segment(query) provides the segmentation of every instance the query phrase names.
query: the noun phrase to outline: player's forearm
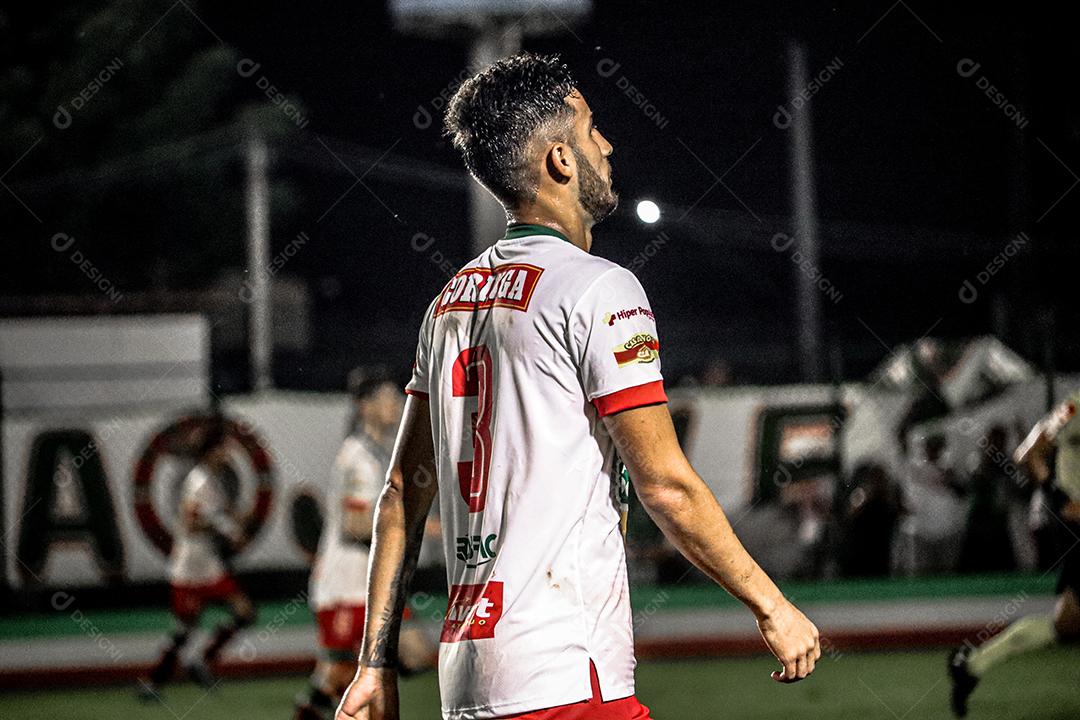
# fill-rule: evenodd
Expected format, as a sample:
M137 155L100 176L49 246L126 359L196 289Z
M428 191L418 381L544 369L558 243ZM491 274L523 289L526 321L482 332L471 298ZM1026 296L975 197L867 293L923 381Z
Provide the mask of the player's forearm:
M1014 453L1014 462L1026 470L1031 477L1039 484L1044 484L1051 474L1048 460L1052 449L1052 444L1046 436L1043 430L1044 423L1040 421L1018 447Z
M748 607L759 619L768 617L783 599L781 592L745 549L735 534L722 509L705 484L698 478L697 482L675 483L661 491L641 497L643 505L666 536L686 558Z
M391 479L381 495L376 510L373 539L373 548L368 580L367 614L364 641L360 656L360 664L371 667L395 667L397 662L397 647L401 621L418 556L426 517L426 507L421 513L417 502L407 503L406 492L400 479Z
M410 397L406 402L386 484L377 504L369 576L365 635L359 662L369 667L394 667L397 662L397 646L402 616L420 549L426 518L437 489L434 453L427 402Z

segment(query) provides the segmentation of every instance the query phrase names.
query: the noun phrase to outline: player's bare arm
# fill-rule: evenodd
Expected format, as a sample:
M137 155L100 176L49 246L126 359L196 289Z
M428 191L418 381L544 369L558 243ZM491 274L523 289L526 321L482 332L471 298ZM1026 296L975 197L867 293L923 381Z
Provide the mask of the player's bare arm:
M605 417L604 421L630 473L637 495L653 520L684 556L743 603L755 614L763 639L785 669L773 673L773 678L782 682L796 682L811 673L821 653L817 628L787 600L772 581L741 545L716 498L690 465L679 445L666 403L629 410Z
M1052 445L1044 431L1044 424L1041 420L1032 429L1014 453L1014 460L1019 466L1023 467L1034 480L1041 485L1049 479L1051 472L1049 461L1049 456Z
M1050 457L1058 433L1076 412L1076 407L1067 402L1059 405L1035 425L1014 452L1014 461L1026 470L1033 479L1040 484L1044 484L1051 476Z
M376 507L368 592L365 634L356 677L347 690L338 709L337 720L350 720L354 718L398 718L396 665L398 640L402 618L430 507L437 490L434 453L427 401L412 395L406 403L386 482Z

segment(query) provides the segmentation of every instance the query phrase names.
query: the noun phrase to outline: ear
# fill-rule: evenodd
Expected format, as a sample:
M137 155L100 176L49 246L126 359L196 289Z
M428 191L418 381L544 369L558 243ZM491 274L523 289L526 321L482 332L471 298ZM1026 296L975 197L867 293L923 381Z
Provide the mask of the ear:
M563 184L568 183L576 172L576 161L568 144L561 142L555 142L550 145L545 156L545 164L547 172L556 183Z

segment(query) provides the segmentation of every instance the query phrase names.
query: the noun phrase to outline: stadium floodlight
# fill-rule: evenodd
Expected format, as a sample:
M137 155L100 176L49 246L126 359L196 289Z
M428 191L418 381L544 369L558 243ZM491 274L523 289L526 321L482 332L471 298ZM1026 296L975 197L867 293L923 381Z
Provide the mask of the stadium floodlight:
M651 200L640 200L636 206L636 213L638 217L643 223L650 224L656 223L661 218L661 211L657 203Z

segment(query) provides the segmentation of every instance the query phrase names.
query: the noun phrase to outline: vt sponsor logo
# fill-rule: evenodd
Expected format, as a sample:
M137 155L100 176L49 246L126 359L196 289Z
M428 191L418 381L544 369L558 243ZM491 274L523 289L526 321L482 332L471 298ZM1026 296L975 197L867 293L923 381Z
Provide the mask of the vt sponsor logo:
M503 605L503 583L498 581L490 581L484 584L452 585L450 592L448 606L441 635L440 642L446 643L493 638L496 625L501 618Z

